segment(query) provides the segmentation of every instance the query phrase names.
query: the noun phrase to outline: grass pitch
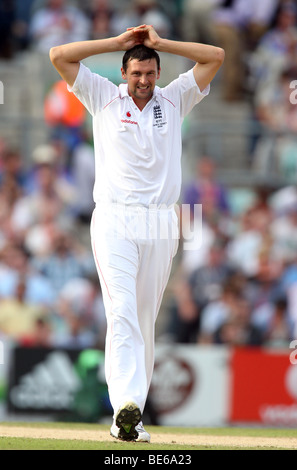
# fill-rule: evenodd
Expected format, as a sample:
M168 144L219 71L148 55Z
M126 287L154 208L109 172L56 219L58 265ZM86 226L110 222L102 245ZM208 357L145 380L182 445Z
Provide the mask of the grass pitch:
M82 450L121 451L183 451L206 450L280 450L297 449L297 429L270 429L248 428L179 428L146 426L152 437L152 443L127 443L115 440L109 434L109 426L101 425L70 423L19 423L11 422L9 423L0 423L0 450Z

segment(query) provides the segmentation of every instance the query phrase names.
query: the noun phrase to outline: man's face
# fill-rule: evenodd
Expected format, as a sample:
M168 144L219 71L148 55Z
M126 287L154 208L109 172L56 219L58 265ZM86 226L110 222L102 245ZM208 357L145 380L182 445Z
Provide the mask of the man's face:
M155 59L140 61L136 59L131 59L128 63L126 72L121 68L123 80L127 80L128 86L129 95L134 99L136 103L140 103L144 105L151 99L156 83L160 76L160 71L157 67L157 63Z

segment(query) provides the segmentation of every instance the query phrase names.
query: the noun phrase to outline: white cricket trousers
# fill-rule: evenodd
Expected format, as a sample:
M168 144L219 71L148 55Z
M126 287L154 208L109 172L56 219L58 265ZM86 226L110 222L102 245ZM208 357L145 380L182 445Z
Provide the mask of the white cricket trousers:
M93 253L100 281L107 320L107 330L105 350L105 371L111 405L115 414L126 401L134 401L143 412L152 377L154 365L155 323L165 289L169 279L173 258L177 252L178 242L178 218L173 208L160 210L151 208L123 206L116 204L97 204L93 214L91 225L91 237Z

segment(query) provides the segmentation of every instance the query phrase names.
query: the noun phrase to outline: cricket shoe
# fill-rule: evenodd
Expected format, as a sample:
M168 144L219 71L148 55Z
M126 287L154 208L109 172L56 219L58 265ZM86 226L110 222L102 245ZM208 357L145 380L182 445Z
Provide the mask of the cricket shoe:
M150 443L151 436L150 435L144 428L142 422L140 422L135 428L138 434L138 436L135 441L136 442L145 442ZM111 436L117 439L121 439L119 437L119 429L114 422L113 425L111 427L110 432Z
M151 436L150 435L147 431L145 431L144 427L142 422L141 422L136 426L136 430L138 433L138 437L136 440L136 442L145 442L150 443Z
M141 412L138 406L133 402L128 402L120 408L116 415L115 420L111 429L111 435L121 440L128 441L136 441L139 436L136 428L139 424L141 420Z

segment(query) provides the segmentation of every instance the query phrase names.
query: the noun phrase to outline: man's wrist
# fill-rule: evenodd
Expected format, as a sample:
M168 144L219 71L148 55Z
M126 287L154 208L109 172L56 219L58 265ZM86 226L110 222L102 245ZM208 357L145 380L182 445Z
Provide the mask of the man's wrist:
M168 42L170 42L166 39L160 38L160 37L154 42L153 47L154 49L159 52L168 52Z
M116 37L110 38L114 46L114 52L120 51L124 51L125 50L124 46L124 42L122 41L121 36L114 36Z

